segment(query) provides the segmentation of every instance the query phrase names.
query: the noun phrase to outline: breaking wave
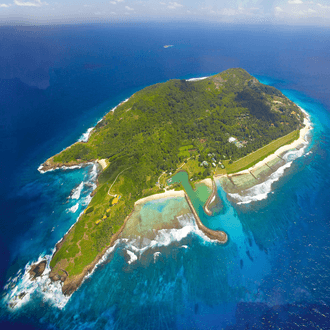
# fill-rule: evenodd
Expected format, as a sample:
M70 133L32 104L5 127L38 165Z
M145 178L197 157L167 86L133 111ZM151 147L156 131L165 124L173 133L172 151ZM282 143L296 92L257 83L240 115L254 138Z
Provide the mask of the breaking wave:
M285 170L291 166L292 162L288 162L290 163L287 163L281 167L276 171L270 175L269 179L262 183L254 186L244 191L245 196L238 193L228 193L229 196L237 201L237 204L245 204L250 203L255 201L259 201L267 198L267 196L271 191L271 187L274 182L278 181L283 174L284 174Z
M128 260L128 264L130 264L136 261L138 258L134 253L129 250L126 251L130 258L130 260Z
M52 253L51 255L43 255L39 256L38 260L30 262L26 265L23 271L19 270L15 277L9 280L4 288L7 292L3 299L3 301L9 308L14 309L20 308L32 299L38 296L42 296L43 300L58 308L62 309L70 299L70 296L63 295L62 290L62 285L58 282L52 282L49 277L50 270L49 264L52 257ZM29 272L31 265L42 261L46 259L47 264L42 276L36 278L35 280L31 280ZM55 252L55 248L53 252Z
M79 199L80 197L80 195L84 187L84 182L81 182L73 191L71 197L71 199Z
M78 210L79 206L79 203L77 203L71 207L66 211L68 212L74 213Z
M86 132L82 134L80 138L79 137L78 142L87 142L92 131L93 131L94 127L95 126L91 127L86 131Z
M60 282L52 282L49 277L49 274L51 270L49 265L53 255L56 251L54 247L51 254L45 255L45 252L39 256L37 260L34 260L27 263L24 268L20 269L15 276L9 279L4 287L6 292L2 300L5 305L11 309L17 309L24 305L33 298L42 297L43 301L47 301L54 306L61 309L66 305L70 298L70 296L63 295L62 290L62 286ZM96 180L98 172L96 163L91 163L93 165L87 176L73 191L71 198L77 200L77 203L68 209L67 212L76 213L80 205L87 206L92 198L91 195L92 191L96 188ZM31 280L29 272L32 265L40 262L46 260L47 264L42 276L38 277L34 280ZM83 212L83 210L76 218L76 222L78 221ZM67 232L69 232L75 224L74 222ZM61 242L64 238L62 237L57 243ZM110 249L109 253L114 249ZM104 258L108 255L107 253ZM83 197L86 193L87 195Z
M191 234L195 234L203 239L203 242L213 243L217 244L217 240L212 240L205 235L197 226L193 213L182 215L177 217L177 218L181 228L165 229L158 230L156 235L153 239L143 238L125 239L121 239L121 241L125 242L126 248L127 253L131 256L131 252L138 258L146 251L151 249L155 249L168 246L173 243L179 242ZM160 252L156 251L154 254L154 262L159 258ZM183 248L187 248L187 245L182 245Z

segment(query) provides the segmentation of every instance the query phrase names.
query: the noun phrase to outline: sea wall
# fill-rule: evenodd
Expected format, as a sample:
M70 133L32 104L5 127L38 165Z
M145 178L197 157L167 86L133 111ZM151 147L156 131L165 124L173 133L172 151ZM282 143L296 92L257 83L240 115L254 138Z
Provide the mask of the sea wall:
M212 202L216 195L216 185L214 180L212 180L212 191L203 208L204 208L204 212L208 215L211 216L213 215L209 208L210 203Z

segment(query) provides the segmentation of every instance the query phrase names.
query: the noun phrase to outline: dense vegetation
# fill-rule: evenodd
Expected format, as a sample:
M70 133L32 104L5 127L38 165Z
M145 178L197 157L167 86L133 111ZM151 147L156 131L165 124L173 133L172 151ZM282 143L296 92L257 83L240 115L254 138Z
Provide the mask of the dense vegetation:
M303 116L299 108L275 88L263 85L242 69L231 69L201 81L190 82L183 80L174 80L148 87L134 94L127 102L122 104L113 112L108 113L96 127L87 143L77 143L57 155L51 160L55 163L67 163L71 161L88 161L98 159L108 159L110 164L100 175L98 188L89 208L77 223L65 240L62 247L55 255L51 263L54 270L61 268L66 270L71 275L80 273L109 242L111 237L121 226L125 218L133 208L134 202L141 197L157 192L159 188L155 186L162 172L174 172L182 162L192 157L196 163L210 158L210 152L217 161L224 159L232 162L252 152L274 140L300 128L302 123ZM196 170L196 178L210 175L211 167ZM242 143L240 147L227 141L229 137L234 137ZM111 205L114 195L122 196L118 204ZM108 190L117 177L109 195Z

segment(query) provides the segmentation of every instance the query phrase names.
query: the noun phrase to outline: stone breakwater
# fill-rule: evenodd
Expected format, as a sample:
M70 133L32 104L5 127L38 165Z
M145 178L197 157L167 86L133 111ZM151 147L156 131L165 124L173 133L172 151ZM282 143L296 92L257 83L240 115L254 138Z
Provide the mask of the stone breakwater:
M214 199L216 195L216 185L213 179L212 182L212 192L206 202L204 206L204 211L207 215L211 216L213 215L209 208L209 206Z
M196 220L197 225L200 230L209 238L213 240L216 240L223 244L227 243L228 239L228 238L227 234L223 231L212 230L203 225L199 217L187 194L185 194L185 198Z

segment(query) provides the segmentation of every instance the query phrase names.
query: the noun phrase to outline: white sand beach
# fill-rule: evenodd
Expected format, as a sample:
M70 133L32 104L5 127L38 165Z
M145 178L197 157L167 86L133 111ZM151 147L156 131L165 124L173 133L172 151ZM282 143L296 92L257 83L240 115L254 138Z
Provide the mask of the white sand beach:
M107 159L97 159L97 161L101 166L103 171L109 164L109 163Z
M149 201L165 198L172 197L183 197L185 196L185 192L183 190L179 191L175 191L173 188L173 190L169 190L163 193L157 194L156 194L142 198L135 202L135 205L142 204Z
M204 184L211 189L212 189L213 186L212 179L208 178L200 181L199 182L199 183L203 183Z

